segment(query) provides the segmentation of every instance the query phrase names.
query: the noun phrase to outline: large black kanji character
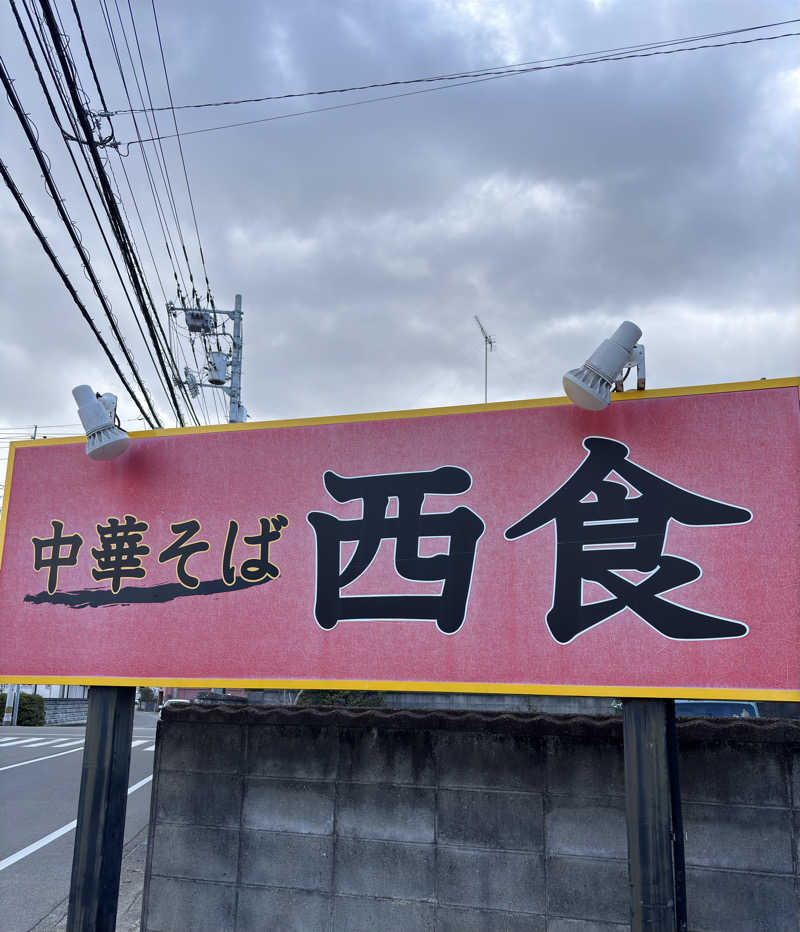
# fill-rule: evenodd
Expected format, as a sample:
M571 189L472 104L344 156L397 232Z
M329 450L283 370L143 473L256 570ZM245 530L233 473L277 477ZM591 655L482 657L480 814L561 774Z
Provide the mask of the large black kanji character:
M139 558L151 552L148 546L141 544L143 533L148 530L148 524L126 514L124 524L115 517L109 517L107 525L96 525L101 547L91 549L91 553L98 565L98 569L92 569L92 577L98 581L110 578L112 593L118 593L123 578L143 578L146 574Z
M698 578L702 571L694 562L663 552L670 519L691 527L747 523L752 517L750 510L707 498L679 487L627 460L629 449L625 444L608 438L588 437L582 442L588 454L579 467L555 493L505 532L506 539L517 539L555 520L557 545L553 602L545 620L556 641L563 644L627 607L665 637L677 639L708 639L740 637L748 633L747 624L695 611L666 600L661 595ZM611 599L582 605L583 580L598 582L610 593ZM630 570L650 574L636 585L618 573ZM609 474L615 473L639 493L638 497L628 496L628 488Z
M270 545L280 538L284 529L289 523L288 519L281 513L269 519L265 517L259 518L260 532L254 535L243 536L244 544L259 547L259 555L242 562L239 568L240 577L250 583L259 583L268 578L275 579L281 574L279 568L270 561ZM233 586L237 575L233 560L233 553L239 530L238 522L230 520L223 553L222 570L222 577L227 586Z
M326 490L335 501L342 503L359 499L363 501L362 518L345 520L322 512L311 512L306 517L315 532L317 544L317 566L315 616L321 628L331 629L341 620L375 620L394 619L435 621L440 631L451 634L459 630L464 621L471 583L477 543L484 531L484 522L474 511L463 506L450 512L422 513L425 495L458 495L470 489L472 476L465 470L451 465L428 471L357 477L342 477L331 471L325 472L323 479ZM342 596L341 591L364 573L375 557L383 539L395 539L395 571L404 579L418 581L442 581L441 595L413 595ZM418 555L421 538L448 538L448 552L424 557ZM344 569L340 570L341 543L357 541L357 547ZM389 502L395 496L397 500L397 517L387 517Z
M176 573L180 584L186 588L195 589L199 584L199 578L189 573L186 566L188 560L192 555L209 550L210 546L208 542L202 540L189 543L190 539L200 531L201 526L199 521L191 519L183 522L173 523L170 526L172 533L180 536L161 552L158 557L158 563L164 563L177 558Z
M44 539L35 537L31 538L34 549L34 571L48 568L47 591L51 596L57 588L58 582L58 574L60 566L73 566L77 565L79 551L83 541L82 537L78 534L63 536L64 524L58 520L50 520L54 536ZM68 548L66 554L61 554L64 547ZM47 556L44 551L50 551Z

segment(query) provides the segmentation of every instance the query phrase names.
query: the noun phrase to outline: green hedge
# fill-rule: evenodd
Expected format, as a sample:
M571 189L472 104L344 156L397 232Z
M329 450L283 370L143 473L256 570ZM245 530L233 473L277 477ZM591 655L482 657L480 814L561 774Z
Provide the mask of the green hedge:
M17 725L40 726L45 724L44 700L42 696L19 692L19 703ZM0 692L0 720L6 707L7 693Z
M360 707L379 707L383 705L384 699L383 694L379 692L362 691L326 690L311 690L305 689L298 700L297 705L326 705Z
M38 694L30 694L21 692L19 696L19 708L18 712L17 725L24 726L41 726L45 724L45 720L44 701L42 696Z

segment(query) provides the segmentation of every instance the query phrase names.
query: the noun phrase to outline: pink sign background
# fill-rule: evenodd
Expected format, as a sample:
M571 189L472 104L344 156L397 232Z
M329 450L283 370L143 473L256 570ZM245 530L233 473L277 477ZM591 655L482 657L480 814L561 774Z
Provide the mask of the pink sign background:
M132 683L293 686L327 683L354 687L588 694L800 698L799 551L800 426L797 380L697 393L644 393L594 414L557 401L480 406L456 412L417 412L321 422L137 434L125 456L104 464L86 459L83 442L17 444L6 492L0 594L0 681L19 682ZM590 436L613 438L629 446L629 460L677 486L752 511L750 523L698 528L670 522L664 550L700 565L702 577L664 596L675 603L747 624L750 632L741 638L692 641L669 640L627 609L564 644L556 643L544 621L553 599L555 532L553 522L517 540L506 540L503 532L556 491L587 456L581 441ZM314 618L316 540L306 515L314 510L347 519L361 516L361 501L338 504L324 490L323 472L360 476L431 470L448 464L468 470L473 485L461 495L427 495L423 513L448 512L465 505L484 520L464 623L454 635L442 634L431 620L343 621L324 631ZM229 520L239 522L234 564L258 555L241 537L258 533L259 518L283 514L290 521L269 553L281 576L263 585L205 595L185 594L162 603L131 603L124 588L176 584L176 561L160 564L156 556L175 539L169 524L196 518L210 549L189 558L187 569L202 580L219 580ZM98 525L129 514L147 523L144 579L124 580L117 600L79 605L44 600L48 570L34 571L32 537L51 537L54 518L84 539L76 567L61 567L55 596L82 591L109 592L109 583L92 579ZM372 566L342 594L440 593L442 584L403 581L393 569L394 541L384 540ZM420 555L446 551L441 540L422 540Z

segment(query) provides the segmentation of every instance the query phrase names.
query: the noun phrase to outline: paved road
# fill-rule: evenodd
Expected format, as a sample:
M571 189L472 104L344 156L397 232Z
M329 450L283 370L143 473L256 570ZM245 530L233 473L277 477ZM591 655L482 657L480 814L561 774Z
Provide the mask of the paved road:
M68 896L75 833L71 824L76 816L80 782L84 728L76 726L0 728L0 932L27 932ZM125 836L126 842L138 834L148 823L157 715L153 713L136 712L134 725Z

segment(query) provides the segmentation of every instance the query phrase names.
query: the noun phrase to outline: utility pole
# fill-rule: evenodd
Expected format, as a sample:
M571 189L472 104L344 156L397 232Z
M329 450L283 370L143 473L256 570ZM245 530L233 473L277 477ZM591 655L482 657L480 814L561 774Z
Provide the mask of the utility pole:
M229 313L233 320L233 339L231 357L231 386L228 392L230 397L229 418L230 423L246 422L247 412L241 404L241 380L242 358L242 296L238 293L235 297L234 311Z
M88 711L67 920L67 932L111 932L115 929L120 879L135 703L135 687L92 685L89 689ZM185 370L187 388L194 398L202 387L220 388L230 396L229 422L245 422L247 413L241 403L242 332L241 295L235 295L235 310L227 311L183 308L189 332L202 334L206 354L208 383L200 382L189 370ZM219 313L232 319L234 329L230 353L222 351L217 320ZM211 350L205 340L215 337L217 350ZM178 309L168 304L168 312L176 318ZM11 722L16 722L17 695Z
M247 418L247 412L241 401L241 384L243 345L242 324L242 295L236 294L233 311L216 309L182 308L188 331L202 335L207 359L207 381L203 381L201 373L194 373L186 367L184 371L186 387L192 397L197 397L201 388L219 389L229 396L229 423L244 423ZM219 329L215 318L220 315L230 318L234 324L230 352L221 350L219 342ZM205 343L208 337L216 337L218 350L210 350ZM169 314L176 318L179 309L169 302L167 309Z
M477 315L473 316L481 332L484 342L485 359L484 372L484 403L488 402L488 353L493 350L496 343L496 339L489 335Z
M16 727L19 707L20 684L9 685L9 692L6 698L6 704L3 716L3 720L2 724Z

